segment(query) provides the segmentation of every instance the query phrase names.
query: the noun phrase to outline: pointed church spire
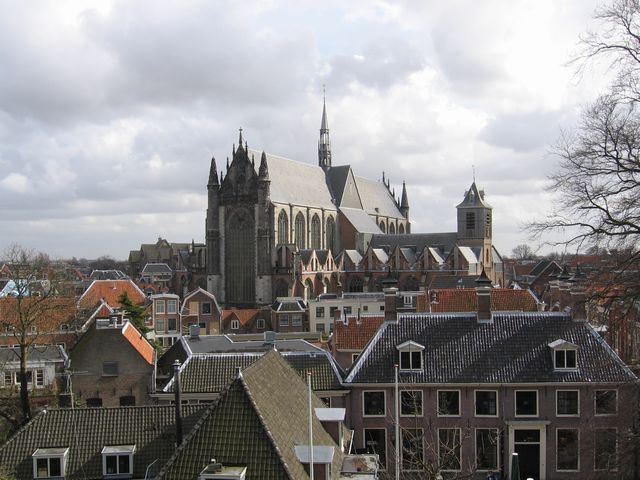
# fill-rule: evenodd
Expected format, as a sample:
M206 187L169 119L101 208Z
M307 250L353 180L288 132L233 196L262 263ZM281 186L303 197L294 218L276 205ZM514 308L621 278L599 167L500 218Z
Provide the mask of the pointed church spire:
M320 132L320 136L318 144L318 152L319 164L326 172L331 166L331 149L328 124L326 112L326 97L324 93L324 86L323 89L323 109Z
M261 160L259 170L259 177L262 179L268 179L269 177L268 167L267 162L266 154L263 150L261 157Z
M409 205L405 181L403 181L403 184L400 205L400 210L404 217L408 219L409 209Z
M241 147L242 147L243 141L242 132L243 130L241 126L239 129L239 135L238 146Z
M208 183L207 187L214 187L219 186L218 179L217 171L216 162L214 157L212 157L210 166L210 170Z

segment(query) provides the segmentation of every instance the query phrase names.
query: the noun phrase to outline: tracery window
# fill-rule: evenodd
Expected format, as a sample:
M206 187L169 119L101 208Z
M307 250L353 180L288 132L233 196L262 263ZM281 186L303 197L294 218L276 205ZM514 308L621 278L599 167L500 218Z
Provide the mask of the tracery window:
M336 252L335 239L335 223L334 218L330 216L327 220L326 225L326 244L325 248L332 250L332 252Z
M300 211L297 215L295 219L295 243L297 247L301 250L306 248L306 241L305 220L303 215Z
M311 221L311 249L321 249L321 223L319 218L317 214L314 214Z
M289 232L288 217L285 211L281 211L278 217L278 244L287 244L289 239Z

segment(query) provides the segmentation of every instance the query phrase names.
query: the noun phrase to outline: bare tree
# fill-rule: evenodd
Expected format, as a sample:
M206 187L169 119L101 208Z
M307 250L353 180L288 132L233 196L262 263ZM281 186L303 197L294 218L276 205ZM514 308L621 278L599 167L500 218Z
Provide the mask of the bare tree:
M4 259L10 270L7 296L0 299L0 329L16 344L20 363L18 376L19 380L19 402L21 418L11 418L7 410L0 412L6 418L14 423L27 423L32 417L29 389L29 384L36 381L29 378L28 361L30 350L43 341L47 335L57 332L62 323L70 324L74 314L74 304L72 299L59 296L59 281L48 257L14 244L4 252Z
M534 237L542 237L552 233L561 233L564 239L547 243L583 250L587 248L602 249L613 253L608 258L609 263L598 280L600 285L609 285L609 289L599 289L599 293L610 297L613 291L617 297L621 293L634 300L640 299L640 284L637 273L640 268L640 117L638 110L640 102L640 6L637 0L616 0L596 12L596 16L605 25L601 31L587 34L581 38L582 53L575 61L582 70L595 59L607 60L616 74L614 82L606 92L584 109L580 122L573 131L563 133L555 152L559 159L559 169L552 175L549 190L555 194L554 210L542 221L528 225Z
M530 260L535 258L535 254L533 250L529 245L525 244L520 244L513 248L511 253L514 259L519 260Z

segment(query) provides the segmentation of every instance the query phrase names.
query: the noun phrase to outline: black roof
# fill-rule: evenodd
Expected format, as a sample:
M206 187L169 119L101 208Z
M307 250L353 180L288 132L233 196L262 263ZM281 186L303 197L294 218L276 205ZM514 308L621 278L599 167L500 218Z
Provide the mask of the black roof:
M588 323L573 321L569 314L545 312L521 312L517 313L494 313L492 323L479 323L474 314L400 314L398 322L386 322L359 358L346 379L345 383L392 383L394 379L394 364L398 362L398 346L410 340L424 346L424 362L422 370L401 373L401 382L458 384L473 383L491 383L598 382L625 382L635 380L635 376ZM577 345L578 369L554 372L550 343L561 339Z

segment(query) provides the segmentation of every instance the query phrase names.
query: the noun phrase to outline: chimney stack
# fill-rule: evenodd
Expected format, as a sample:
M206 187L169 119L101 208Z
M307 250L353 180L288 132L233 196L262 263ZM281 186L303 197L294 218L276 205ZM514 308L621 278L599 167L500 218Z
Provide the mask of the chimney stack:
M398 289L394 287L389 288L384 288L384 317L385 321L397 321L397 309Z
M176 359L173 364L174 372L174 393L175 411L176 441L176 445L179 446L181 445L183 439L182 420L181 397L181 389L179 372L180 368L180 361Z
M477 321L480 323L487 323L492 321L491 302L491 298L492 282L487 276L483 267L483 269L480 275L475 281L476 285L477 303Z

